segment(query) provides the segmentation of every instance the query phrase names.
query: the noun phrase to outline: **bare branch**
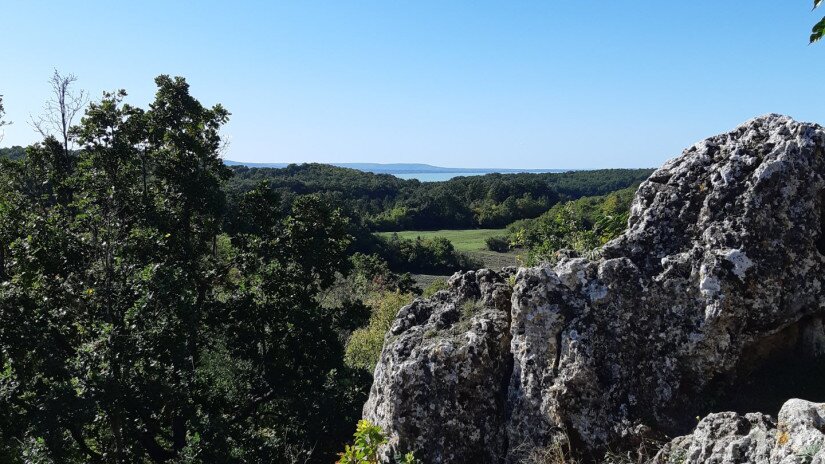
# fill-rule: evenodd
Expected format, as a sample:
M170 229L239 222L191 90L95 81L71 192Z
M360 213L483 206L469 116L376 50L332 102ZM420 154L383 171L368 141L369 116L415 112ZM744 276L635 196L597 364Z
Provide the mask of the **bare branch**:
M12 124L10 121L5 121L3 118L5 114L5 110L3 104L3 95L0 95L0 128ZM2 141L4 137L4 133L1 129L0 132L0 141Z
M34 129L44 137L53 136L62 142L65 152L68 153L72 142L70 130L76 117L84 108L88 101L88 94L83 90L77 90L73 88L77 78L74 74L63 75L56 69L49 82L52 89L52 97L45 102L43 114L36 118L32 116L30 122Z
M217 150L218 157L222 159L224 159L226 154L227 153L231 143L231 138L232 137L228 136L222 139L219 146Z

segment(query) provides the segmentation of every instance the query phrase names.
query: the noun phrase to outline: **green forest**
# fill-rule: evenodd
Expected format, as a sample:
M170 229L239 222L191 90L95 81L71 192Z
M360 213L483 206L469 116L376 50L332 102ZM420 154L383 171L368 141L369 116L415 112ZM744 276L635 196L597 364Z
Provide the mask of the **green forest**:
M301 164L281 169L232 166L233 175L228 184L229 191L238 192L248 191L264 181L286 198L314 193L320 194L361 218L364 226L374 231L459 229L504 227L516 220L537 217L558 203L587 196L601 195L639 183L650 175L651 169L610 169L540 174L490 174L481 176L459 177L443 182L420 182L416 180L405 180L386 174L375 174L321 164Z
M221 129L231 114L220 105L205 106L192 96L184 78L159 76L154 100L145 108L128 105L125 91L108 93L86 106L76 124L49 134L32 146L0 150L0 410L0 463L217 462L334 462L342 451L357 454L357 444L345 448L355 430L386 332L398 309L419 295L430 296L445 286L443 278L421 288L410 274L445 274L482 265L450 241L471 236L473 250L485 242L492 252L523 252L525 262L552 261L560 248L585 253L624 230L633 189L651 170L607 170L544 174L494 174L427 183L318 164L292 165L284 169L229 168L221 161ZM414 237L380 231L500 228L501 237L488 231ZM379 433L362 423L358 433Z

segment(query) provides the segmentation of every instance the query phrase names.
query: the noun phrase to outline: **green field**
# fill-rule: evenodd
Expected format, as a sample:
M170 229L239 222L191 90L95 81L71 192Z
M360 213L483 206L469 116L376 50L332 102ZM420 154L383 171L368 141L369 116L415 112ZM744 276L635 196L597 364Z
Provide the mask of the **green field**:
M413 240L419 237L425 239L436 237L443 237L447 239L452 243L456 250L464 252L482 251L487 250L485 240L490 237L506 235L506 229L466 229L462 230L415 231L385 232L379 232L378 235L388 237L397 232L400 238Z
M517 252L501 253L488 250L484 241L489 237L506 235L506 229L465 229L459 230L417 231L383 232L376 233L381 236L389 237L396 232L400 238L413 240L419 237L425 239L436 237L443 237L449 240L457 251L464 253L481 262L484 267L495 269L519 264Z

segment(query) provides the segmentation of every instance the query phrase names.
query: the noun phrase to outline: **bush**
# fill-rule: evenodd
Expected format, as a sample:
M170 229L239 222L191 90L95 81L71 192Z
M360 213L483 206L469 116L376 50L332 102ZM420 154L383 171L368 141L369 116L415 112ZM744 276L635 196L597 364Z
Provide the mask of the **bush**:
M408 293L392 292L375 293L367 300L367 304L372 310L368 325L353 332L346 345L345 354L345 361L349 367L364 369L372 372L380 357L385 335L389 329L399 310L404 306L412 302L414 296Z
M347 333L366 324L370 313L370 309L365 307L367 318L362 321L355 319L348 319L352 316L360 316L361 312L358 306L362 300L376 293L387 292L394 292L420 294L420 290L409 273L395 273L390 270L387 262L376 255L357 252L349 257L347 271L337 274L335 284L320 296L320 302L324 307L333 311L333 316L341 320L340 327L352 327Z
M510 248L509 240L503 236L497 236L493 237L488 237L485 241L487 248L491 251L503 253L508 252Z
M423 291L422 296L429 298L439 291L442 290L446 290L448 287L447 280L443 278L438 278L428 285Z
M358 422L354 436L354 441L352 445L346 445L344 452L340 454L340 458L336 464L375 464L379 463L379 458L378 454L380 446L387 443L387 439L380 427L377 426L363 419ZM400 464L419 464L410 451L398 459L395 460Z

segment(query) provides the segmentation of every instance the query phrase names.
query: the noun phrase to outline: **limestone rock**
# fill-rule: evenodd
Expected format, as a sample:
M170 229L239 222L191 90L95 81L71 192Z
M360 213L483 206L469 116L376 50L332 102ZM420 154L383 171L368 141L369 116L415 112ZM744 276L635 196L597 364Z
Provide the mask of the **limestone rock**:
M375 371L374 382L369 399L364 408L364 416L389 432L389 445L385 451L386 458L413 450L417 458L426 463L459 462L495 462L505 451L504 430L506 379L511 368L508 347L510 342L509 325L510 289L501 277L489 270L456 274L449 282L450 291L441 291L429 300L419 299L401 310L385 341L385 347Z
M722 397L743 375L785 352L820 354L825 346L822 318L825 313L825 235L823 231L825 200L825 132L820 126L797 122L785 116L769 115L749 121L730 133L714 136L691 147L652 174L639 188L632 205L628 231L601 249L592 260L568 256L554 266L518 270L510 303L506 302L507 286L499 275L485 270L454 276L451 290L403 308L386 340L365 414L392 434L391 450L420 452L424 462L518 462L523 451L568 438L583 453L592 453L653 434L682 434L696 424L696 415L707 413L706 400ZM746 443L751 434L768 433L768 420L761 416L715 416L702 426L707 434L726 438L717 445L741 453L764 453ZM459 307L476 297L484 303L470 319L461 319Z
M751 413L744 416L731 412L710 414L701 421L691 435L676 438L666 445L653 460L655 464L681 463L688 464L700 463L717 464L752 463L797 464L825 463L825 404L818 404L798 399L791 399L785 403L779 413L777 422L763 414Z

